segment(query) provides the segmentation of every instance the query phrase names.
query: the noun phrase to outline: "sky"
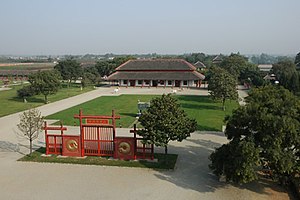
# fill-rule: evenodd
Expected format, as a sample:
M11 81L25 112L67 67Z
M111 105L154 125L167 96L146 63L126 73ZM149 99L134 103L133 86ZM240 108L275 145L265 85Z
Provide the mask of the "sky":
M244 54L257 54L264 53L281 55L296 54L300 51L300 0L157 0L30 0L0 0L0 55L32 55L99 54L111 53L118 54L145 54L149 53L168 54L178 54L198 52L209 54L228 54L232 52Z

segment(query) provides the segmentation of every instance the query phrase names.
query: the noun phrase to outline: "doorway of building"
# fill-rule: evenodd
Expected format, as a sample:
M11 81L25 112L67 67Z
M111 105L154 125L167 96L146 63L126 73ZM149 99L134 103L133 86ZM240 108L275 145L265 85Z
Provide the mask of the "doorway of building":
M135 80L131 80L129 81L130 85L131 86L135 86L136 82Z
M153 87L157 87L158 85L158 81L156 80L152 80L152 85Z
M176 80L175 81L175 87L180 87L180 82L182 81Z

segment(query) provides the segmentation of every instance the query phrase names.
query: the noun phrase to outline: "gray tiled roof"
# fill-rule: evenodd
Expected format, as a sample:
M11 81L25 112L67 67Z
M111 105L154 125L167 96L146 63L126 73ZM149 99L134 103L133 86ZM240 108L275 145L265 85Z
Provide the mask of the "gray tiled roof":
M130 60L127 62L123 64L116 69L117 71L130 70L190 70L192 71L197 69L193 66L193 65L182 59L142 59L140 60Z
M125 71L117 71L108 77L108 80L197 80L201 79L202 80L206 77L200 73L196 71L176 72L143 72L131 71L133 72Z

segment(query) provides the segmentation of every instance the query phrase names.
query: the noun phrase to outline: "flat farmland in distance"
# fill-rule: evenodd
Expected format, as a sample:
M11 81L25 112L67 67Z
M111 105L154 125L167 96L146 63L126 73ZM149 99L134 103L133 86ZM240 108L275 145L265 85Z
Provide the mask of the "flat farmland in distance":
M0 70L33 70L46 69L50 69L54 67L56 65L53 63L0 63Z

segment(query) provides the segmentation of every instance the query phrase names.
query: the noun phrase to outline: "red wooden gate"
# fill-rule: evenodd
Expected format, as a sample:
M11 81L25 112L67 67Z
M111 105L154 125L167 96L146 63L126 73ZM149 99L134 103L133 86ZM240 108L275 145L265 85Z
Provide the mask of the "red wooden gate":
M91 156L89 155L100 156L113 156L114 154L114 147L113 128L111 127L96 126L86 125L82 125L83 129L84 151L84 155Z
M114 146L116 129L116 124L115 120L121 117L115 115L114 111L112 111L112 116L101 116L83 115L80 109L79 115L75 115L74 118L78 118L80 123L81 145L82 147L81 152L81 156L89 155L104 156L114 156Z
M78 118L80 123L80 135L64 135L63 132L68 129L62 126L58 127L48 127L45 121L45 127L44 125L46 144L46 154L53 154L69 156L110 156L116 158L129 160L134 159L154 159L154 145L145 143L143 138L137 138L137 132L136 125L134 125L134 129L129 132L134 133L134 137L116 137L116 124L115 120L120 118L119 116L115 116L114 111L112 111L112 116L99 116L83 115L81 109L79 115L75 115L74 118ZM56 130L60 131L60 134L48 134L48 130Z

